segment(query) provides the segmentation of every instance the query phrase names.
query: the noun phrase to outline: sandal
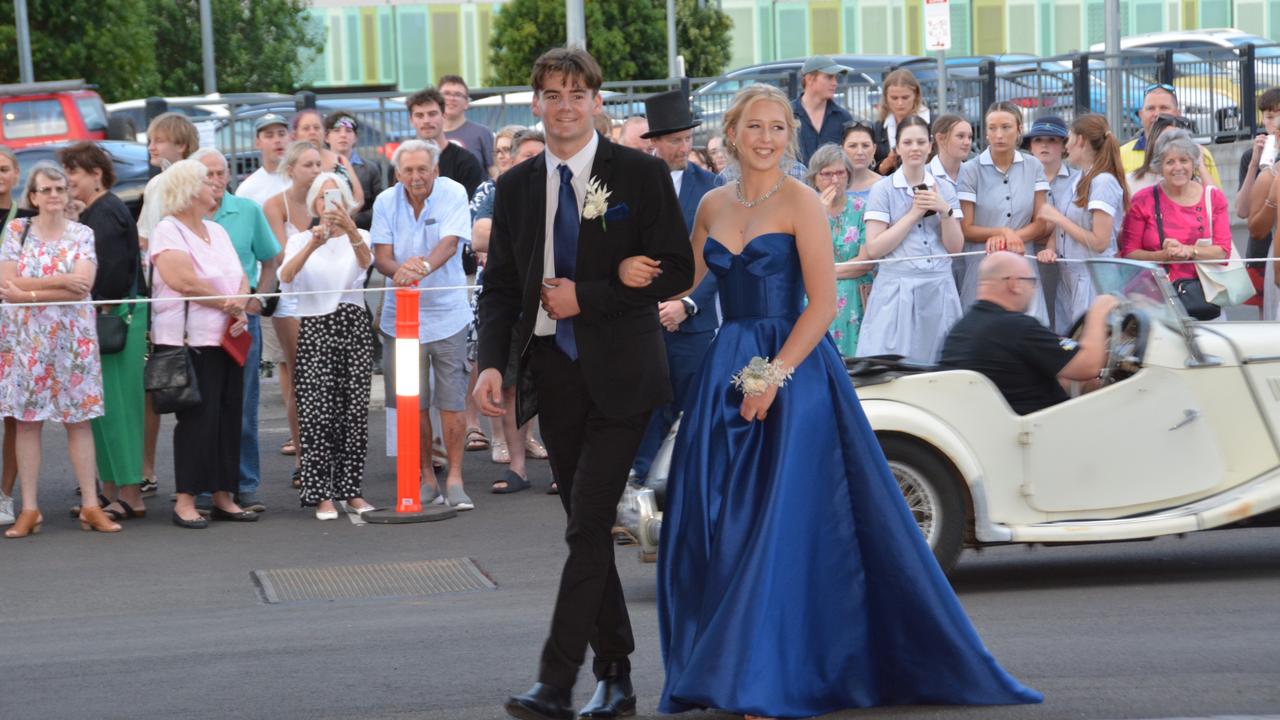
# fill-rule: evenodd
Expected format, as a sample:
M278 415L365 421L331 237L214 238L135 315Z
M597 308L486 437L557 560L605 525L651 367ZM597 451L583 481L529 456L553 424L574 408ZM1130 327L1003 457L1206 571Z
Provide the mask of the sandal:
M114 502L99 492L98 497L98 506L104 508ZM80 505L75 505L70 508L70 515L72 519L78 519L82 508Z
M535 438L531 436L526 438L525 448L527 457L540 460L547 459L548 455L546 448Z
M297 454L297 448L292 439L288 439L282 445L280 451L282 455L293 456Z
M553 480L549 486L545 494L552 495L559 495L559 490L557 482Z
M500 464L506 464L510 463L510 456L508 447L505 441L495 439L492 443L491 448L491 458L493 463Z
M296 467L293 472L291 480L291 484L292 488L296 489L300 489L302 485L301 480L301 467Z
M110 520L117 522L124 520L140 519L146 517L146 511L145 507L140 510L134 508L125 502L118 500L110 504L101 506L104 513ZM122 509L118 511L112 508L111 505L119 505Z
M466 433L466 444L465 449L468 451L478 451L490 448L490 442L488 438L479 427L475 428L469 428Z
M507 470L501 478L493 482L491 490L492 494L510 494L529 489L532 485L529 481L513 471ZM498 487L499 483L505 483L505 487Z

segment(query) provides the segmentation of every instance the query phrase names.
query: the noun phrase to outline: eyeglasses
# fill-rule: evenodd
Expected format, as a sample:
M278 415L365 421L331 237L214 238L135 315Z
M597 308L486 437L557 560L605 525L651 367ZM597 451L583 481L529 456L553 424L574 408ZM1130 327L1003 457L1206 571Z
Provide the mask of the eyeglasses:
M66 194L69 189L65 186L42 186L35 189L34 192L41 195Z
M1007 276L1000 278L1003 280L1015 280L1029 283L1034 285L1038 280L1038 278L1033 276L1028 277L1024 276Z
M838 170L834 171L824 171L817 173L817 176L825 180L833 180L842 179L848 177L848 172L844 170Z
M442 94L445 98L454 99L460 99L465 100L469 99L469 95L465 93L455 92L442 92Z
M1149 85L1144 89L1143 94L1145 96L1156 90L1162 90L1176 97L1176 89L1173 85L1166 83L1158 83Z

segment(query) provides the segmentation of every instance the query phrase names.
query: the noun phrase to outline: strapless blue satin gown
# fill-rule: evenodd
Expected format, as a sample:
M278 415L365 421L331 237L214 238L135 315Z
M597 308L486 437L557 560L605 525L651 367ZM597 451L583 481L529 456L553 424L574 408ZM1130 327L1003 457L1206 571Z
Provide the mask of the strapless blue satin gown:
M824 337L777 396L765 421L748 423L739 416L741 396L729 379L755 356L776 357L804 306L804 287L793 235L769 234L756 237L737 256L709 237L703 254L710 271L717 275L724 321L687 400L670 476L658 565L658 607L666 680L659 710L667 713L703 708L777 717L809 717L848 708L911 704L1008 704L1041 702L1042 695L1021 685L1000 667L980 640L912 518L863 413L833 340Z

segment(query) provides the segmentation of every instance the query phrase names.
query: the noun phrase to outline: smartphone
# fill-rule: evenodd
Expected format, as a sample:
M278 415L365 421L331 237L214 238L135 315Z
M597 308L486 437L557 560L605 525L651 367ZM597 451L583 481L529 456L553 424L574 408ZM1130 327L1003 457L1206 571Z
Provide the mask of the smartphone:
M1274 166L1277 156L1277 144L1275 135L1268 135L1259 159L1259 166L1264 168Z
M340 208L342 201L342 194L340 190L335 189L324 191L324 207L325 211L335 211Z
M919 191L928 191L930 187L926 184L922 183L914 187L914 190ZM928 217L936 214L936 211L930 210L925 213L923 217Z

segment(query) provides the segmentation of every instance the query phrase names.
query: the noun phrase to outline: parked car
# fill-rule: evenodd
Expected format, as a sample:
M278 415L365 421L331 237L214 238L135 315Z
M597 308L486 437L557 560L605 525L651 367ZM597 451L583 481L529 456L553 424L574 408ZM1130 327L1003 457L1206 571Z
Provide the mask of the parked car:
M1174 69L1173 84L1178 96L1181 114L1195 124L1194 135L1221 142L1235 141L1241 126L1238 84L1234 76L1220 67L1216 67L1188 53L1178 52L1173 55ZM1120 59L1123 104L1126 116L1136 122L1147 88L1159 83L1159 69L1155 50L1146 48L1132 48L1122 52ZM1089 61L1094 82L1105 81L1105 61L1102 53L1091 53Z
M147 147L143 144L131 141L98 140L97 144L111 157L117 181L111 190L122 199L136 218L140 211L145 187L151 175ZM30 171L37 163L44 161L56 163L58 151L74 142L62 141L62 142L33 145L15 149L21 171L20 180L14 187L13 197L16 202L20 197Z
M467 113L467 119L495 130L511 124L542 129L541 122L532 112L533 91L518 91L484 96L471 101ZM604 112L613 119L620 120L635 114L645 114L644 94L637 95L604 89L600 91Z
M59 81L0 85L0 142L14 149L39 144L63 141L121 139L131 139L131 132L125 120L110 118L100 96L82 80Z
M1069 123L1074 117L1076 112L1070 64L1055 60L1045 60L1026 54L1006 54L993 56L962 56L946 58L948 109L955 108L977 128L985 112L981 96L983 79L980 72L982 62L990 60L996 62L996 101L1010 101L1023 111L1024 121L1029 122L1040 115L1057 114ZM921 84L925 100L934 116L938 116L937 99L938 71L936 59L921 58L898 66L912 72Z
M211 95L171 97L163 98L168 104L168 111L180 113L192 121L199 133L202 146L215 146L217 133L227 123L231 108L265 102L292 102L292 97L276 93L235 93L227 94L215 93ZM146 143L148 122L146 106L147 98L142 98L108 104L107 109L110 115L127 117L135 129L134 139L139 142Z
M1073 544L1146 539L1219 528L1277 523L1280 519L1280 395L1275 391L1280 370L1280 322L1199 323L1186 314L1163 270L1153 264L1108 258L1089 262L1095 288L1124 299L1109 317L1108 357L1099 388L1029 415L1016 415L993 383L979 372L913 366L873 359L850 361L850 373L863 409L921 531L944 571L952 570L963 548L1013 544ZM639 540L642 560L656 556L662 516L656 490L631 488L619 508L620 531ZM665 479L670 456L660 456L649 477Z

